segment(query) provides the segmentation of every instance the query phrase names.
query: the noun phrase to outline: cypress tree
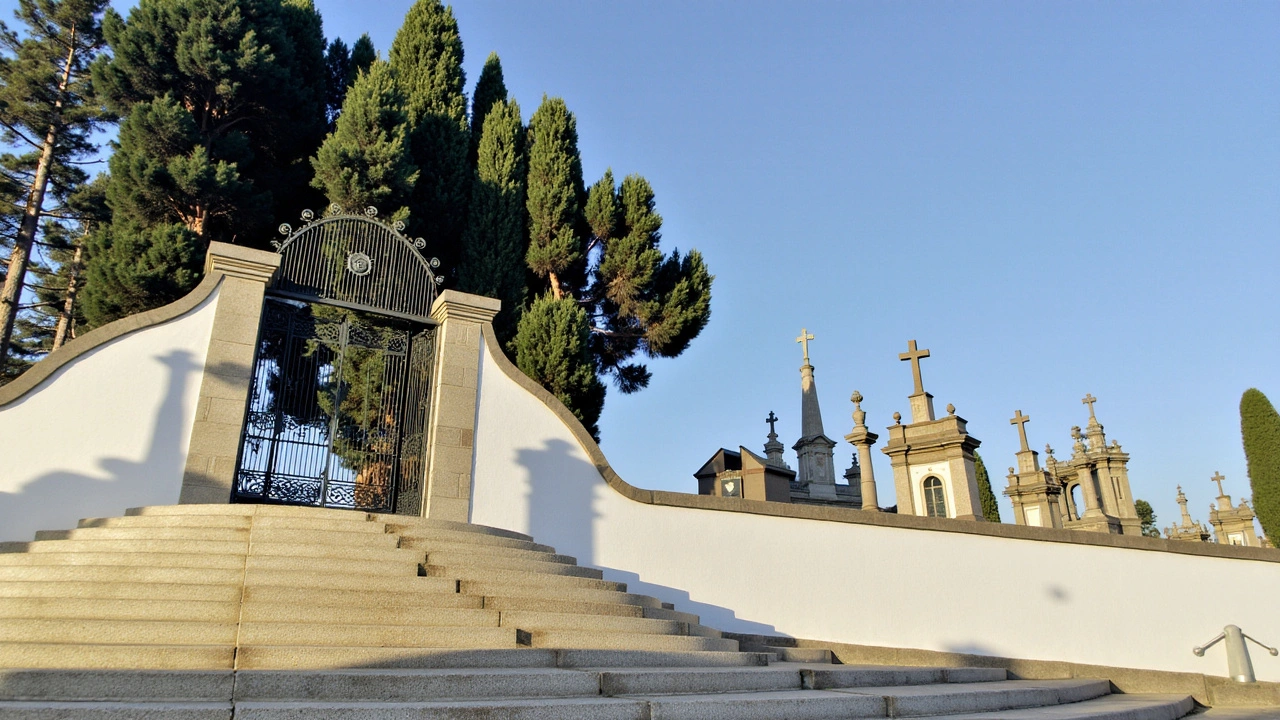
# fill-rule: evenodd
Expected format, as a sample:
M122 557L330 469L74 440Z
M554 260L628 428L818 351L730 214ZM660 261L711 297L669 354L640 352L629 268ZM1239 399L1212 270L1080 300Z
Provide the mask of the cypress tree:
M980 455L975 450L974 457L978 488L983 517L989 522L1001 523L997 500L992 488L988 472Z
M586 193L583 185L581 161L577 146L576 120L561 98L545 98L529 122L529 164L526 205L530 220L530 241L526 256L527 265L535 275L547 282L554 297L559 299L578 290L582 284L582 261L585 257L586 243L582 206Z
M1280 538L1280 416L1266 396L1259 390L1251 388L1244 392L1240 404L1241 428L1243 444L1252 493L1254 511L1266 536L1275 545Z
M4 366L21 303L27 270L40 227L49 186L59 174L78 183L86 179L83 173L69 164L95 150L89 136L105 117L103 109L92 101L88 70L103 42L101 21L107 0L20 0L15 16L27 27L24 37L0 23L0 46L5 54L0 59L0 125L4 126L3 141L7 146L20 148L17 155L6 155L3 163L8 174L7 184L21 192L20 200L11 196L9 205L22 207L21 216L13 215L17 232L9 246L9 255L0 298L0 370ZM26 178L14 172L25 166L31 170ZM69 187L60 188L64 197Z
M605 388L596 375L589 349L590 324L586 313L572 297L556 298L547 292L536 299L520 318L518 335L513 342L517 365L527 376L538 382L568 407L598 441L599 434L597 423L604 403Z
M464 257L459 274L459 287L468 292L499 298L502 302L502 309L494 321L495 333L504 345L514 336L525 301L527 272L524 260L527 238L527 216L525 206L525 185L527 170L524 129L519 104L497 100L485 119L478 148L477 163L471 195L469 222L464 235Z
M384 62L375 62L368 72L362 74L347 94L334 131L327 138L311 162L316 174L311 185L323 191L330 202L356 212L367 206L377 206L389 219L402 220L408 216L408 205L418 173L411 162L405 121L404 98L389 65Z
M439 257L446 267L457 267L458 249L463 227L471 174L467 162L470 143L464 92L463 47L452 11L437 0L416 0L391 46L388 59L405 92L412 158L420 173L410 208L415 221L411 231L427 240L427 253Z
M367 71L378 58L375 47L369 35L365 33L354 43L351 49L348 68L347 87L353 85L360 72Z
M330 133L334 128L348 89L350 85L349 80L352 76L350 65L350 51L347 45L339 38L335 38L329 45L325 53L326 67L326 116Z
M470 124L470 133L471 145L470 160L474 164L477 158L478 148L482 137L485 118L497 101L506 101L508 96L503 77L501 65L498 54L491 52L485 63L473 93Z
M325 128L326 67L319 15L308 0L141 0L126 20L108 11L103 28L114 55L94 65L94 83L113 109L127 115L110 168L107 201L113 213L112 223L90 238L85 314L93 324L177 299L198 281L206 244L216 240L265 245L277 217L286 216L317 199L307 184L312 172L305 162L319 147Z

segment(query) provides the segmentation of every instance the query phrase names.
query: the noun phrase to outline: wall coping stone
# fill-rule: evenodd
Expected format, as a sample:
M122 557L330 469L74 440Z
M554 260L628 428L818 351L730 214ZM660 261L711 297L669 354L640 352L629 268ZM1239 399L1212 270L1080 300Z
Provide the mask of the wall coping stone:
M498 367L509 378L543 402L573 434L598 471L613 490L633 501L665 506L877 526L1047 542L1161 552L1226 559L1280 563L1280 549L1260 548L1168 540L1159 538L1007 524L976 522L879 512L867 512L854 508L772 502L644 489L629 484L614 471L600 448L583 425L561 401L518 369L503 352L490 323L483 325L484 338Z
M0 408L20 399L57 371L79 357L116 339L139 330L169 322L187 313L200 305L219 287L225 273L220 270L209 274L187 295L165 306L128 316L99 327L71 340L36 363L22 374L0 389Z
M501 308L501 300L472 294L450 289L442 292L434 301L430 313L431 318L440 323L453 319L483 323L491 322Z

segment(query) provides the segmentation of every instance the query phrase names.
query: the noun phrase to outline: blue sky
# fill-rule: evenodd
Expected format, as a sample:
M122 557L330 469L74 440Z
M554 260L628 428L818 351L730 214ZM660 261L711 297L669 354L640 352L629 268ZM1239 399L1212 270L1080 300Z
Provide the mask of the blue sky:
M967 421L1000 491L1018 443L1009 419L1019 409L1028 414L1031 445L1069 455L1071 427L1089 418L1080 398L1095 394L1099 419L1129 454L1134 494L1153 503L1162 528L1176 518L1175 485L1182 485L1202 522L1216 492L1208 477L1220 469L1235 499L1248 494L1237 407L1242 390L1256 386L1280 403L1280 337L1276 320L1280 225L1280 3L1039 2L1035 3L811 2L518 3L493 1L457 3L469 89L490 50L502 57L507 86L529 117L544 93L563 97L576 115L588 184L611 166L615 174L640 173L654 184L666 247L701 250L716 277L711 324L680 359L652 362L652 386L630 397L611 391L601 423L604 450L622 477L642 487L695 492L692 472L719 447L761 449L772 409L788 447L799 435L799 329L808 328L827 435L838 440L851 429L849 394L858 388L874 431L907 412L912 373L897 357L911 338L933 351L922 372L939 411L950 402ZM317 0L328 36L350 41L368 31L384 55L410 3ZM894 503L888 460L876 450L881 504ZM840 441L837 466L846 467L853 448Z

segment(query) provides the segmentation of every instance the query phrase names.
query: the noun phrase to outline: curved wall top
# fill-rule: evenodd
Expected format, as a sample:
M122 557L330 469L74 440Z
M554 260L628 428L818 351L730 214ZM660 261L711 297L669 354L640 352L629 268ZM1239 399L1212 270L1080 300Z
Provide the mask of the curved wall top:
M1280 553L1270 550L1177 543L1157 539L908 516L644 490L626 483L615 473L583 427L560 402L517 370L499 349L489 328L480 355L470 520L530 534L640 592L659 597L725 631L787 635L836 642L1217 675L1225 674L1226 662L1217 646L1200 659L1189 650L1232 623L1259 637L1280 637L1280 620L1255 599L1280 592ZM1258 679L1280 681L1280 662L1257 661Z

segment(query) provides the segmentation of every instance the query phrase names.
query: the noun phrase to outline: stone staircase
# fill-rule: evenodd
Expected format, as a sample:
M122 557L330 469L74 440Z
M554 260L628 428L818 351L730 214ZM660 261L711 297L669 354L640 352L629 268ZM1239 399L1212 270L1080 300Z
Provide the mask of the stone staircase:
M765 646L746 647L652 597L637 594L520 533L467 524L311 508L241 505L185 505L133 509L125 517L85 519L75 530L39 532L30 543L0 543L0 718L344 719L467 718L611 719L822 718L944 716L951 718L1174 720L1193 710L1190 697L1112 695L1107 680L1010 681L1003 669L862 667L831 664L831 654Z

